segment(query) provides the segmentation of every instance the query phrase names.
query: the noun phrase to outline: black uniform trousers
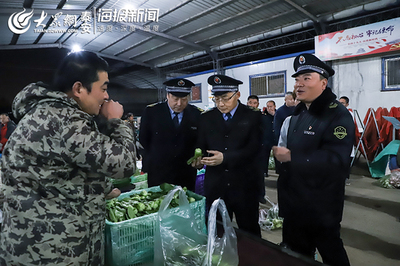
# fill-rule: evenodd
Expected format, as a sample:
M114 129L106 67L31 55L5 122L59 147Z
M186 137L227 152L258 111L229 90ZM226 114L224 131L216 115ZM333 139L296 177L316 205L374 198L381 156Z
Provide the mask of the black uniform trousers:
M294 251L309 257L313 258L317 248L321 256L324 263L333 266L350 266L348 257L343 245L342 239L340 237L340 224L328 227L316 225L317 226L310 226L309 224L303 225L296 219L291 219L285 218L283 222L283 229L282 233L283 239L283 243L289 248Z

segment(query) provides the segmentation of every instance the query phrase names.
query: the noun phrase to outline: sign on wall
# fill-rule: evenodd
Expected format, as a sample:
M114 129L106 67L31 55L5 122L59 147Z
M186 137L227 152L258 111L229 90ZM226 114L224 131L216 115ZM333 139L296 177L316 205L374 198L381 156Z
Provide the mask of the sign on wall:
M400 18L396 18L389 20L357 27L318 36L315 37L315 52L316 56L325 61L367 55L399 50L400 52Z

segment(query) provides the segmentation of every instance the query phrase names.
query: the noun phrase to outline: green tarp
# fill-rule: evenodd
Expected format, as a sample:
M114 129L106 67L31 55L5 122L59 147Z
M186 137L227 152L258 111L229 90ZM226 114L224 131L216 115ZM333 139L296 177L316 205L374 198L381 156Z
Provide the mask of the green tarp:
M397 155L400 145L400 140L393 140L382 150L369 166L369 170L373 178L380 178L384 176L389 159L390 155Z

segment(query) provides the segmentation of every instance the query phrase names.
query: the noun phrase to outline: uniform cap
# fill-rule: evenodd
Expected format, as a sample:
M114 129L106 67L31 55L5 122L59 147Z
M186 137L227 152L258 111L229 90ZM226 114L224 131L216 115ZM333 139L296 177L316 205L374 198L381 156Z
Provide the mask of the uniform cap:
M179 95L185 96L190 93L193 86L195 86L195 84L189 80L188 79L178 78L174 78L176 79L171 79L163 83L166 87L166 91L170 93Z
M315 72L320 74L327 78L334 75L335 71L328 65L312 54L305 53L297 56L294 61L293 65L295 72L292 76L292 77L296 77L301 74Z
M211 90L212 94L219 93L236 92L239 90L238 85L243 83L242 81L223 75L213 75L208 78L208 84L212 85L212 89Z

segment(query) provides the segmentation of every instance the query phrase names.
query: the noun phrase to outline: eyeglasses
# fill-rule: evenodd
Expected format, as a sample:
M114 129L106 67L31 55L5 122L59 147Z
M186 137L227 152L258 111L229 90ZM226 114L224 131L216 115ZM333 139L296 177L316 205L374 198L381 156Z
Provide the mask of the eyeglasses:
M212 101L215 103L222 102L222 103L226 103L234 97L237 93L236 91L234 94L233 94L229 97L212 97Z

